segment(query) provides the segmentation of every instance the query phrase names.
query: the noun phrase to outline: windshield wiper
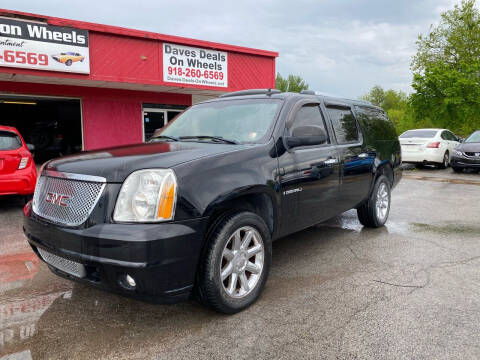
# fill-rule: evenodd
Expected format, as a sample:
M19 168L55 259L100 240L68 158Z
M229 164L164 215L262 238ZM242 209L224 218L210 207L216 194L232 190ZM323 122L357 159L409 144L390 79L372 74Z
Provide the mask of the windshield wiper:
M179 141L179 138L172 136L163 135L159 135L154 137L153 137L148 141L151 141L157 139L166 139L174 141Z
M199 135L198 135L196 136L183 136L179 137L180 140L197 139L207 139L224 142L224 143L235 144L239 144L239 142L235 140L227 139L224 138L220 136Z

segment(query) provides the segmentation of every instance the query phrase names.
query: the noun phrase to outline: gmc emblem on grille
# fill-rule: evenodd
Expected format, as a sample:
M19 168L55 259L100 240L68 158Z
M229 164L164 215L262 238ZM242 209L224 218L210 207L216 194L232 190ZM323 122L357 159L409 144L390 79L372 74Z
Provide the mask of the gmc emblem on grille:
M45 201L49 203L54 204L65 207L69 206L70 196L65 195L52 192L48 192L45 197Z

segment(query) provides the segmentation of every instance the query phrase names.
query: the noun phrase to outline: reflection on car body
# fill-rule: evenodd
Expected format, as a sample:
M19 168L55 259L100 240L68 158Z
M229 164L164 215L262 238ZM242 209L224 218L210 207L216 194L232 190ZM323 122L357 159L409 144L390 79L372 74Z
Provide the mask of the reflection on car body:
M360 154L353 157L344 163L344 172L345 176L365 173L365 171L371 171L372 167L373 167L376 156L375 152L367 154Z

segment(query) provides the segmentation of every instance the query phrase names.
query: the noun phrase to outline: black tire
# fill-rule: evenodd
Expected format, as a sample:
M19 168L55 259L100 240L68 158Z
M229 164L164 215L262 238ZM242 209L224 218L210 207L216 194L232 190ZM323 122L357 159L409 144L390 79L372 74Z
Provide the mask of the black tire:
M391 188L390 183L386 176L380 175L376 180L375 184L368 200L363 204L357 208L357 213L360 223L364 226L370 228L375 228L382 227L388 219L391 201ZM388 205L386 215L383 219L377 216L376 205L378 193L378 190L381 184L385 184L388 195Z
M241 212L226 217L212 228L207 241L205 254L199 269L199 273L197 285L197 294L200 301L218 312L230 314L236 313L243 310L253 304L259 297L265 285L268 275L271 263L271 237L269 229L261 217L251 212ZM263 241L264 253L264 261L262 270L256 284L249 293L240 298L236 298L229 295L225 289L220 276L220 269L223 258L223 252L232 235L239 229L246 226L254 228L259 234Z
M456 173L463 173L463 168L459 168L459 167L452 166L453 171Z
M72 60L70 59L68 59L65 63L66 66L71 66L72 64Z
M448 168L450 160L449 156L449 152L447 151L446 151L443 158L443 162L439 164L438 163L438 168L443 169L444 169Z

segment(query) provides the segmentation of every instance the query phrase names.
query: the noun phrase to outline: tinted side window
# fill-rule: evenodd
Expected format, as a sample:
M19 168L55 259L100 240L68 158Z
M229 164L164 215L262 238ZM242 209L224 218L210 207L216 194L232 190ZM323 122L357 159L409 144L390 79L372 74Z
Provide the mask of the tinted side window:
M337 141L340 144L344 144L357 142L359 139L359 135L357 126L356 121L352 113L349 109L336 108L332 107L328 107L327 110L329 114L333 126Z
M314 125L320 127L324 130L326 134L328 134L319 106L316 104L308 104L301 107L296 114L291 130L292 130L300 126L309 125Z
M449 137L447 132L445 131L443 131L441 135L441 138L444 140L449 140Z
M360 121L364 130L364 135L372 140L392 140L397 138L396 130L393 124L388 117L384 112L378 109L370 107L362 106L355 106L355 112L359 121Z

